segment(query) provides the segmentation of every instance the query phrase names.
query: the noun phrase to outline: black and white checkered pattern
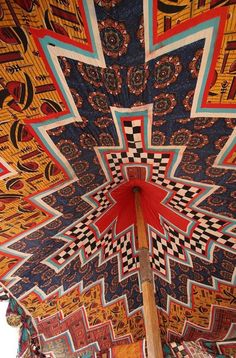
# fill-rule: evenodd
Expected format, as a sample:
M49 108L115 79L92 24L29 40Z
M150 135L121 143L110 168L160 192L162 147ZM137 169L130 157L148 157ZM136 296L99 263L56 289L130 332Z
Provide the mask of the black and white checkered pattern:
M139 262L138 257L133 254L133 249L131 243L131 232L127 232L126 234L121 236L114 240L112 231L109 231L103 235L101 239L97 240L93 232L85 225L81 222L80 228L77 227L75 231L79 233L79 234L74 242L70 244L59 253L55 258L55 259L59 264L63 264L71 257L82 247L85 253L88 258L100 249L103 248L103 253L104 259L109 258L115 254L120 253L121 255L123 266L123 273L126 273L135 268L138 268Z
M151 234L153 249L152 257L150 258L152 267L164 275L166 273L165 260L165 255L167 254L175 258L185 261L184 251L187 249L198 254L206 255L207 243L211 240L221 243L227 241L228 246L234 247L235 243L233 239L222 233L220 229L222 228L225 222L217 218L211 217L199 212L195 212L196 225L189 236L184 235L166 223L163 224L167 237L167 239L164 238L156 232L150 229Z
M141 121L139 120L134 120L132 121L124 121L124 124L125 136L128 143L128 147L130 152L135 154L143 152L143 146L141 134Z
M138 267L139 262L138 257L133 255L133 251L131 243L131 232L129 232L113 241L110 237L109 241L104 235L103 241L104 249L104 254L105 258L111 257L114 253L120 252L122 257L123 268L123 272L125 273L133 269Z
M181 212L185 215L190 218L194 219L198 224L195 230L193 231L192 236L195 240L202 240L211 239L215 241L220 244L228 246L230 248L236 249L236 242L235 238L225 234L221 231L224 225L225 227L226 221L220 219L215 217L212 217L201 212L198 212L188 207L187 207Z
M79 249L83 248L88 258L91 255L95 252L101 247L101 243L98 243L94 234L90 229L88 225L87 225L82 222L81 221L78 225L68 232L67 231L67 236L69 232L71 234L70 235L76 238L73 242L68 245L61 251L55 256L54 260L55 260L61 265L63 264L76 253Z
M198 254L205 255L208 241L212 239L221 244L231 247L236 246L234 239L222 233L221 227L226 223L222 220L204 214L189 207L190 202L200 194L202 189L194 186L168 179L166 171L170 160L172 160L171 154L167 152L154 152L146 151L143 147L141 128L141 119L122 122L124 125L125 136L128 147L126 151L111 151L105 154L112 179L107 185L99 189L96 194L90 195L98 205L88 216L65 233L68 236L75 238L74 242L69 244L54 258L59 264L63 264L80 249L84 250L85 254L88 258L101 249L104 260L120 251L121 255L123 270L125 272L137 267L138 261L134 254L130 242L129 232L114 241L113 235L110 231L98 239L90 227L99 218L109 209L112 204L107 198L107 194L124 181L122 170L122 165L129 164L146 164L152 166L152 175L151 182L159 187L166 189L167 193L172 193L165 204L171 209L196 222L196 224L189 235L180 232L163 219L162 223L166 234L166 238L162 236L153 230L150 230L153 250L150 260L153 268L164 274L166 273L166 254L185 262L185 248Z

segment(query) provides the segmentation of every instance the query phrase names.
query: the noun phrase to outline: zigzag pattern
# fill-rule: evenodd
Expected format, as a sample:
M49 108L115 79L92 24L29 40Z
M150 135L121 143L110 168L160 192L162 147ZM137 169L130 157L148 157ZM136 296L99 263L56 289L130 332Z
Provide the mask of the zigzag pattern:
M135 312L130 313L126 299L121 297L111 302L103 301L106 294L103 281L94 285L89 289L87 288L82 291L78 288L73 289L61 296L59 293L51 295L45 300L42 300L39 295L38 295L33 292L21 299L21 302L34 318L38 318L40 321L52 316L60 312L65 318L70 316L70 314L80 308L84 307L89 326L96 326L98 322L105 324L109 319L112 323L114 333L117 338L131 334L134 341L142 339L144 336L144 326L141 308ZM121 317L118 320L117 317Z
M217 189L209 184L198 184L187 177L178 179L174 175L184 154L185 145L161 145L155 146L151 144L152 124L152 114L148 107L142 139L148 151L163 150L164 156L145 154L141 145L140 134L128 133L129 152L122 156L125 146L125 140L116 117L127 115L127 110L113 109L113 115L120 146L96 149L102 168L105 172L107 183L83 197L94 208L88 221L84 218L78 222L62 225L53 239L61 213L45 201L48 196L76 182L78 178L70 164L50 136L50 131L61 130L72 123L83 123L78 111L80 101L70 92L67 82L68 67L61 69L58 57L68 58L101 68L107 68L101 46L105 52L104 41L100 41L98 26L94 26L91 20L96 18L94 3L82 0L73 8L73 3L56 4L22 4L16 1L10 8L7 4L2 15L9 19L0 38L10 59L8 64L1 53L0 58L4 77L1 81L1 104L4 121L1 126L0 149L4 154L10 142L10 153L4 160L0 179L4 180L0 189L0 209L11 214L0 213L0 217L7 220L0 230L2 240L0 274L2 280L25 305L35 310L35 316L44 310L49 315L61 309L49 306L49 299L55 294L55 304L63 301L68 315L75 310L74 304L67 306L68 291L72 287L79 287L78 296L85 295L88 289L92 289L94 282L100 283L105 308L107 302L117 303L120 296L124 301L127 315L131 317L130 312L137 312L142 304L137 275L132 272L140 267L136 255L133 230L115 238L115 227L104 233L96 232L96 222L112 205L105 195L121 183L126 174L119 171L119 166L142 162L147 169L156 159L157 170L152 172L154 185L165 188L167 195L163 202L165 206L188 221L189 227L184 231L161 216L159 221L164 228L164 233L149 225L149 230L152 246L150 261L156 274L157 302L169 315L173 304L178 304L186 314L187 307L194 309L192 293L197 282L205 291L219 291L223 282L233 282L233 271L231 266L223 271L219 271L225 257L230 263L235 234L235 221L226 215L211 214L207 208L200 209L199 205ZM229 25L227 17L228 7L212 10L187 22L183 21L173 31L169 28L162 36L156 34L155 20L161 16L167 22L162 11L157 12L156 1L149 0L144 7L144 23L146 60L167 54L185 43L191 44L201 39L206 40L191 110L191 118L202 116L207 119L215 116L234 118L235 76L231 73L231 84L226 84L220 89L219 84L223 77L219 76L212 91L217 91L217 96L209 103L209 92L215 64L218 72L228 68L234 45L223 40L229 56L219 56L221 62L216 62L225 24ZM235 169L235 143L233 134L222 148L222 142L217 144L220 152L213 164L220 169ZM25 245L30 239L29 234L40 234L40 228L51 228L55 228L49 238L45 237L42 249L36 261L35 248L41 239L36 240L30 249ZM12 196L17 189L19 196L13 205L4 195L7 189ZM96 6L97 15L102 27L103 12L100 1ZM160 116L154 120L160 136L164 119ZM38 18L38 29L42 24L48 29L34 30L34 15ZM174 332L182 332L183 316L174 328ZM34 64L37 69L33 84L30 68ZM143 325L135 332L136 338L143 335ZM114 186L109 186L113 175L119 176ZM205 1L203 11L214 6ZM22 176L29 183L22 189ZM115 284L110 286L110 278L116 275ZM19 20L16 14L19 9L24 14ZM190 331L197 328L190 323L186 325ZM6 34L16 42L9 45ZM6 136L5 131L11 132L11 143ZM71 340L67 333L64 337L68 344ZM143 28L140 24L138 37L142 35ZM173 15L168 21L173 24L176 19ZM79 234L72 243L71 234ZM136 99L135 89L129 97ZM233 15L236 7L231 5L230 10ZM58 251L52 254L54 243ZM12 90L12 85L17 86L18 92ZM173 151L169 162L167 156ZM172 159L173 168L168 167ZM93 214L99 210L99 217ZM107 150L115 151L108 155ZM41 295L40 302L36 294ZM67 14L64 20L62 14ZM34 272L32 266L35 262Z
M131 343L131 339L130 335L124 335L118 338L115 337L113 331L112 326L110 321L102 324L97 324L93 326L90 326L87 318L85 309L83 307L64 318L59 313L55 315L38 322L37 326L40 336L44 353L53 351L54 355L62 354L62 348L58 341L62 342L62 340L68 341L63 351L65 356L71 356L72 353L76 353L76 355L85 353L87 351L95 353L96 352L109 350L111 346L119 344L126 344Z
M213 304L211 307L211 312L208 327L204 329L201 324L196 325L191 322L187 321L185 323L182 334L178 335L170 329L168 333L169 341L177 341L181 338L187 341L190 340L195 341L208 340L212 340L219 341L224 339L227 334L230 330L232 324L236 323L236 309L232 310L232 307L220 307Z
M210 262L204 260L197 257L192 256L192 263L187 270L185 265L172 261L170 265L171 281L165 281L159 276L155 275L155 283L157 295L156 297L157 305L163 308L169 315L171 302L175 302L183 306L190 308L192 307L192 297L191 292L193 292L193 286L197 285L200 287L216 291L218 291L221 284L228 284L229 282L233 285L235 278L234 266L231 264L231 260L235 260L235 255L226 251L224 253L224 257L222 257L222 252L220 248L216 247L212 252L212 258ZM185 285L184 290L178 290L178 287L185 281ZM224 266L226 269L223 271L218 270L218 267ZM176 271L178 276L176 278ZM229 266L225 263L229 263ZM207 277L207 282L205 278L205 277Z
M197 207L209 194L215 188L199 183L189 183L185 180L179 181L174 176L174 170L170 173L168 169L176 159L178 151L174 153L171 148L165 147L152 148L150 153L148 143L142 143L141 139L143 132L147 130L148 121L130 120L135 114L142 115L147 118L148 114L139 110L130 110L130 118L126 113L126 119L121 123L114 117L119 129L124 122L124 133L119 133L127 139L127 145L120 147L118 152L117 148L106 148L105 153L103 148L97 149L99 159L105 170L107 178L112 177L106 183L92 192L84 196L84 200L90 203L96 208L76 225L65 232L66 236L73 237L74 241L66 246L52 259L63 266L71 260L78 251L82 249L88 258L100 250L104 250L104 258L109 257L121 249L121 255L124 273L137 268L137 260L130 244L130 236L123 236L112 241L113 236L110 230L103 236L96 233L98 225L96 221L105 215L109 215L109 210L112 201L106 195L125 180L120 168L133 163L152 166L152 175L148 180L157 185L156 190L166 189L166 198L162 201L166 208L173 208L166 217L161 216L164 234L149 226L149 234L151 238L152 248L151 264L153 268L162 275L166 275L166 255L176 260L189 262L189 257L186 252L190 251L204 257L209 255L209 246L212 239L216 244L235 248L235 238L223 233L227 223L226 219L211 216ZM184 231L169 222L174 219L170 217L177 212L180 218L184 218L188 226ZM117 110L116 115L119 119L122 113Z
M57 219L61 214L56 210L54 210L42 200L46 196L63 188L76 180L75 174L68 164L67 160L60 154L47 134L46 136L47 140L46 142L37 134L43 122L43 132L48 120L52 119L56 120L57 124L62 123L64 119L73 117L75 108L67 105L67 99L65 95L61 93L60 87L52 73L48 60L46 60L42 46L40 41L44 42L44 37L47 35L51 36L49 42L58 46L58 37L56 33L49 30L45 30L39 31L32 28L33 38L37 47L37 57L41 51L43 62L39 67L43 66L48 73L43 76L46 78L51 76L58 95L57 101L63 100L64 111L58 104L57 113L49 114L41 113L40 117L33 110L28 109L26 117L28 131L32 133L35 139L28 143L29 153L25 153L26 148L22 146L22 152L26 158L34 158L36 164L42 169L42 164L50 173L49 177L50 185L46 182L42 191L42 184L38 179L44 175L29 174L29 179L34 193L24 198L23 205L25 207L25 200L29 201L30 211L39 209L38 218L36 222L28 222L27 225L6 234L3 233L8 241L3 247L5 251L11 255L17 255L17 251L9 249L9 246L31 233ZM71 48L78 52L77 58L90 62L91 56L97 58L97 61L102 65L104 61L100 43L96 44L93 40L98 31L96 26L91 27L91 19L94 15L94 5L84 2L76 9L81 21L79 25L81 28L85 25L85 29L80 34L81 38L79 42L73 30L69 31L70 36L73 40L70 42ZM19 127L26 128L20 111L14 119L19 119ZM4 106L2 113L4 119L9 117L7 106ZM32 104L32 108L36 108L41 96L38 96ZM54 168L60 168L60 172L56 173L57 177L51 178ZM17 212L17 205L14 209L18 218L18 222L22 221ZM37 148L33 151L31 142L37 143ZM22 41L25 41L25 36L22 29ZM56 102L49 101L50 105L57 105ZM40 118L40 122L34 120L35 117ZM51 13L52 19L57 11ZM91 42L85 42L87 36ZM22 255L26 260L29 255ZM25 61L29 61L27 53ZM61 42L62 48L66 44ZM21 255L18 260L22 262ZM30 25L30 17L27 21ZM23 210L25 216L27 210ZM16 223L12 226L16 229ZM17 174L13 169L12 173ZM67 37L62 37L67 41ZM14 155L12 151L10 156ZM78 115L77 108L76 115ZM53 161L49 158L53 158ZM6 274L5 276L9 280Z
M215 20L216 39L211 38L215 43L211 61L206 62L207 72L202 67L202 86L204 95L195 101L201 102L198 104L205 116L210 111L205 109L210 108L215 115L223 112L222 108L227 108L226 112L230 113L235 107L235 78L230 66L234 59L235 55L235 49L232 45L235 41L235 35L234 31L235 25L235 21L230 20L235 18L236 8L235 4L228 2L229 8L224 7L225 3L214 3L207 1L189 6L185 4L179 7L162 1L159 5L159 0L148 0L147 5L144 9L144 23L146 60L154 57L161 52L161 48L166 40L167 44L172 38L175 39L178 34L181 38L184 32L184 37L202 29L205 25L204 22ZM225 26L227 27L227 32L224 32ZM224 90L224 82L227 84ZM230 16L226 16L229 11Z

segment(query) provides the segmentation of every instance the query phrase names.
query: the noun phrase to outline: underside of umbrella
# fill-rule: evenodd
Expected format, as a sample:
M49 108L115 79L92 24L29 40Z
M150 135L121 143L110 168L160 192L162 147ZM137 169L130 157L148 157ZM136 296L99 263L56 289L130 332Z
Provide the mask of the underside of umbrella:
M9 300L7 323L20 328L18 357L91 358L234 357L236 353L235 233L236 163L236 1L198 0L188 1L154 0L6 0L0 2L0 286L0 300Z

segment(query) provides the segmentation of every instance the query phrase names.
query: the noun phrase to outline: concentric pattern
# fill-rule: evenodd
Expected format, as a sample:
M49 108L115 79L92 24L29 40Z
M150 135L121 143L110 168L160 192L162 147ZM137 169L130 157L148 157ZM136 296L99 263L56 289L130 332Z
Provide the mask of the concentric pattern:
M107 20L100 22L99 25L100 34L103 47L103 49L106 55L115 59L116 58L121 56L127 52L127 48L130 40L130 37L126 30L124 24L120 22L120 23L112 21L111 19L107 19Z
M209 1L176 4L165 1L69 1L14 1L0 4L1 75L0 84L1 131L0 136L0 243L0 282L35 319L43 351L49 355L52 350L56 357L95 357L132 356L143 357L145 330L142 314L142 296L139 284L139 261L136 242L131 190L133 180L141 186L144 194L144 213L148 228L150 247L150 263L153 270L156 289L156 303L160 310L161 331L166 355L213 356L235 354L235 290L233 284L235 264L235 150L235 90L235 4L231 1L220 3ZM33 343L29 341L21 345L20 355L26 355ZM12 315L8 321L16 325L20 318ZM26 329L33 332L30 318Z
M177 78L182 69L182 67L180 61L178 57L171 57L165 56L161 58L163 59L157 61L155 65L155 82L154 86L157 88L164 88L176 81ZM192 60L190 67L192 70L193 64L192 66L193 61Z
M123 272L125 273L130 270L137 268L137 259L131 260L135 253L132 252L131 245L127 246L130 241L130 236L122 236L114 241L112 241L113 234L111 230L103 237L101 241L94 234L94 230L89 229L93 223L97 227L96 221L105 211L111 207L111 203L107 198L106 194L111 192L111 197L113 189L125 181L124 175L121 170L126 165L139 164L151 166L152 176L148 179L156 186L155 191L165 187L166 192L165 196L171 198L164 200L165 205L170 208L167 216L167 210L162 218L162 224L164 231L164 236L159 232L155 231L155 228L149 227L153 250L152 258L151 260L153 269L166 276L166 255L185 262L187 258L187 252L193 252L199 255L206 256L208 247L211 240L219 244L228 246L230 248L236 248L234 237L224 234L221 229L227 226L227 219L221 219L207 215L204 211L198 212L189 205L204 195L205 191L209 191L210 187L208 185L196 187L188 185L185 181L179 182L168 179L168 168L173 160L174 153L165 148L167 152L163 153L164 148L159 146L159 151L155 152L145 151L145 143L142 143L142 137L141 120L135 120L131 121L123 120L124 130L123 136L127 138L128 148L120 153L112 152L112 148L109 148L109 154L105 153L103 161L109 165L107 171L111 173L113 180L96 193L89 196L99 207L65 234L73 237L77 237L75 241L61 251L55 258L58 264L63 264L69 259L82 247L87 257L89 257L100 249L104 249L104 257L106 258L121 250L122 258ZM178 223L173 222L174 226L170 225L176 212L182 216L190 227L186 233L178 231ZM171 216L171 208L173 211ZM161 210L159 215L162 215Z

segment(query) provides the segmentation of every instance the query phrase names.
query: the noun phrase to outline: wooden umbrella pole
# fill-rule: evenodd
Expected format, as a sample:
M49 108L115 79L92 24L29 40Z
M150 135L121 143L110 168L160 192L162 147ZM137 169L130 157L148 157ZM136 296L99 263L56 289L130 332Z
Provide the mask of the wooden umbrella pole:
M133 189L135 197L136 222L138 239L140 266L140 273L142 289L143 297L144 317L146 333L147 342L148 358L163 358L163 353L161 341L159 319L155 302L153 279L153 276L149 260L149 246L146 228L141 205L140 192L139 188L136 187Z

